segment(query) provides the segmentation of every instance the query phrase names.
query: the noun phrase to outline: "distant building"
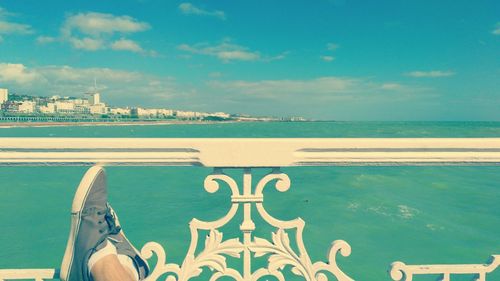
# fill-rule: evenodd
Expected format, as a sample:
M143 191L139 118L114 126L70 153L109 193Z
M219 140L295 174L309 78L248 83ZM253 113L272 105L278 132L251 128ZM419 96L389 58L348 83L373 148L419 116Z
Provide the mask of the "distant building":
M307 119L303 117L295 116L288 118L289 121L298 122L307 121Z
M100 104L100 94L98 93L91 93L90 96L90 103L91 105L95 105Z
M19 102L15 102L15 101L8 100L1 105L2 111L12 113L16 113L18 110Z
M6 102L7 100L8 102L8 89L6 89L0 88L0 104L2 104Z
M106 114L107 112L107 107L102 103L97 103L99 104L90 105L90 113L93 114Z
M56 100L55 105L56 112L61 113L73 113L75 110L75 104L71 102L65 101L57 101Z
M75 105L88 105L89 103L90 102L86 99L74 99L73 102Z
M213 116L223 118L230 118L230 114L229 114L222 112L218 112L210 114L210 116Z
M194 119L200 116L200 113L191 111L176 111L176 114L177 118L186 119Z
M18 112L23 113L33 113L35 110L36 103L32 101L24 101L20 103L19 102L18 108Z
M80 114L89 114L90 112L90 106L89 108L88 104L75 104L75 107L74 112Z
M110 113L114 115L131 115L131 111L130 108L110 108Z
M142 117L151 117L156 118L158 113L158 110L156 109L151 109L137 108L137 116Z
M51 114L55 113L56 109L56 107L54 103L47 103L47 105L45 106L39 106L39 111L44 114Z
M173 110L165 109L158 109L157 112L158 117L167 117L172 116L174 115L174 111Z

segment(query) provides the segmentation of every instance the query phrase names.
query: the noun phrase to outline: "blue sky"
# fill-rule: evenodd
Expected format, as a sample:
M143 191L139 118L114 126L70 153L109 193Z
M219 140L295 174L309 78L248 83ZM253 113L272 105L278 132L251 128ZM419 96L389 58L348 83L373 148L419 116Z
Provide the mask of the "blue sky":
M91 89L95 77L104 102L118 106L164 107L189 110L279 116L302 116L315 119L334 120L500 120L500 1L425 1L421 0L379 1L329 0L259 1L162 1L158 0L78 1L0 0L0 85L14 92L41 95L80 96Z

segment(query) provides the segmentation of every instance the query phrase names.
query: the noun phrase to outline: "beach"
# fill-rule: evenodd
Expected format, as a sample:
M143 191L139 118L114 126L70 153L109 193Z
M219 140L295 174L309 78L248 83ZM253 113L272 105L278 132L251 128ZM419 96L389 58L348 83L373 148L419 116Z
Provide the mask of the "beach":
M177 120L175 121L169 120L167 121L124 121L126 122L118 121L111 121L105 122L101 121L93 122L0 122L0 128L27 127L55 127L80 126L149 126L181 124L209 124L220 123L235 122L233 121L225 121L221 122L213 121L189 121Z

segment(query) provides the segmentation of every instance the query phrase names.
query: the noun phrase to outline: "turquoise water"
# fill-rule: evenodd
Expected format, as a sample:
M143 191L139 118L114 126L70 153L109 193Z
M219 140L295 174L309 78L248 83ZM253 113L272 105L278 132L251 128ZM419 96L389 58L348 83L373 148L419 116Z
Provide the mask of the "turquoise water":
M446 263L483 263L492 254L500 254L500 167L296 167L283 169L292 179L292 188L284 194L269 188L266 192L266 207L273 216L283 219L303 218L306 222L304 240L313 261L325 260L328 247L333 240L344 239L351 245L353 251L350 257L338 257L340 268L356 280L391 280L386 271L391 262L398 260L411 264ZM202 187L204 178L212 169L198 167L107 167L110 200L118 214L129 239L139 246L149 241L158 241L166 249L169 262L181 263L189 243L188 222L194 217L206 220L213 220L225 214L229 208L228 190L223 188L217 194L207 194ZM73 193L87 167L0 167L0 268L48 268L59 267L69 230L69 214ZM467 123L463 122L435 123L319 122L315 123L238 123L199 125L131 126L15 128L0 129L0 137L288 137L500 137L500 122ZM239 220L224 229L224 238L237 237ZM257 231L258 236L269 238L270 228L264 227ZM487 279L500 281L500 268ZM230 169L230 174L239 180L242 171ZM257 169L255 179L269 171ZM435 276L413 280L435 280ZM469 276L451 280L471 280ZM256 218L257 227L262 227L261 221ZM286 280L300 280L290 276ZM197 280L208 280L205 275Z

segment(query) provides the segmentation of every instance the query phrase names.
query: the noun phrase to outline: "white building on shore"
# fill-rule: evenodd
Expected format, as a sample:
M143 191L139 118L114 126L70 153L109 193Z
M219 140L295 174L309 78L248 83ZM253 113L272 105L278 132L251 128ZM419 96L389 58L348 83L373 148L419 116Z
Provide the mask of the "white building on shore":
M45 105L39 106L39 109L40 113L47 114L54 114L56 110L55 103L47 103L47 105Z
M96 105L101 103L100 100L100 94L96 92L97 93L93 93L89 94L90 96L90 97L89 101L91 105Z
M115 115L122 115L122 116L126 115L127 116L131 115L131 109L129 108L110 108L109 110L110 114Z
M157 109L153 109L137 108L137 116L140 117L145 117L156 118L158 113L158 111Z
M201 116L201 113L197 112L189 111L181 111L177 110L176 113L177 118L188 119L193 119L197 118Z
M57 101L56 100L55 105L56 112L61 113L73 113L75 110L75 105L73 102L67 101Z
M229 114L222 112L216 112L209 115L212 116L223 118L230 118L230 114Z
M174 111L169 109L158 109L157 112L158 117L169 117L174 115Z
M0 88L0 105L6 102L7 100L8 102L8 89Z
M107 112L107 108L104 103L100 103L96 104L90 105L90 113L93 114L106 114Z
M36 103L33 101L22 101L18 106L18 112L25 113L32 113L34 112L36 107Z

